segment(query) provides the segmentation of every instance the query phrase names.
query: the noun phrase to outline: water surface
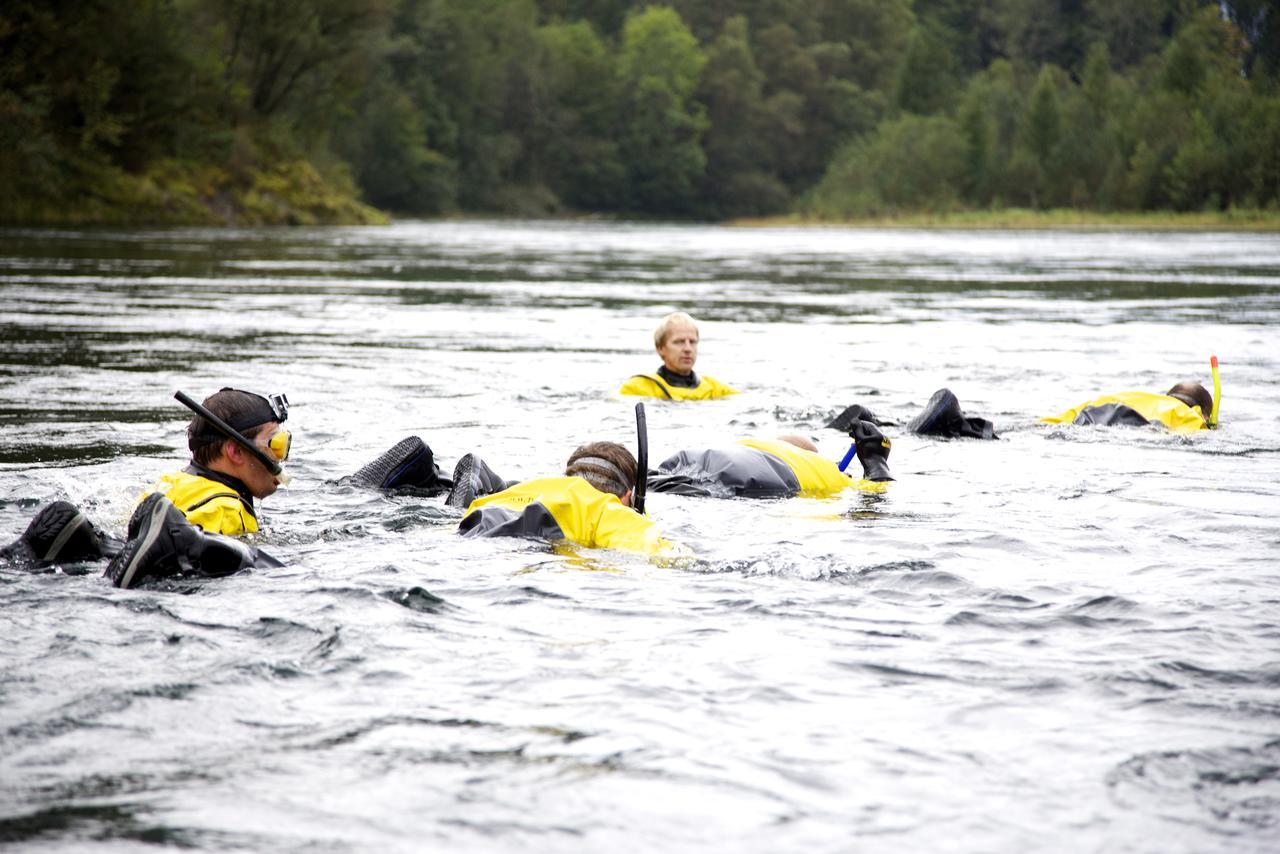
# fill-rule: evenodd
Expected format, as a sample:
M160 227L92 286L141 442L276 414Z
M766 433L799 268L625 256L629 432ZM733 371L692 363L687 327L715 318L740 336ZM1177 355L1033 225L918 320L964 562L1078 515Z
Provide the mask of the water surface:
M227 384L290 395L294 484L262 504L263 545L288 566L170 590L115 591L88 565L38 575L0 567L0 840L26 850L111 850L150 843L208 850L1272 851L1280 828L1280 439L1276 439L1280 240L1262 235L726 228L651 225L455 222L354 229L0 231L0 537L16 537L41 502L66 497L115 530L156 475L184 463L185 417L172 392L202 397ZM851 491L834 500L716 501L652 495L649 513L698 557L685 567L524 541L462 541L439 498L371 493L334 483L407 434L423 436L445 467L474 450L509 479L555 474L574 445L594 437L633 442L632 404L612 394L625 376L657 366L649 341L657 318L679 308L702 320L701 369L745 393L699 405L649 404L653 456L747 436L805 432L835 459L847 445L823 420L854 401L903 424L943 385L1002 433L996 443L919 439L890 426L894 482L882 495ZM1222 429L1183 439L1152 430L1050 427L1035 420L1103 392L1207 379L1210 352L1223 363Z

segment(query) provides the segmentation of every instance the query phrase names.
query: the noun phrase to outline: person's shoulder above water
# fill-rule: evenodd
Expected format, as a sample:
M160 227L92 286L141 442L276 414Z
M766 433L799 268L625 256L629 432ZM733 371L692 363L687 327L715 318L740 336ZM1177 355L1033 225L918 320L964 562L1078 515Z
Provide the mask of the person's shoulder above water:
M193 463L185 468L162 475L143 498L152 493L162 494L174 504L189 522L208 532L235 536L258 532L259 528L253 496L238 480L204 468Z
M695 321L687 313L675 312L664 317L654 332L654 346L664 363L654 372L635 375L625 381L619 390L620 395L651 397L670 400L706 400L737 394L737 390L708 376L699 376L694 370L698 355L699 333Z
M637 463L625 447L611 442L593 442L579 447L570 457L564 475L525 481L472 501L458 529L462 535L476 537L513 536L569 541L586 547L618 549L652 555L680 553L681 548L662 538L656 524L630 507L637 474Z
M665 374L663 367L651 374L637 374L628 379L620 388L618 394L626 396L638 396L680 401L705 400L725 397L740 393L737 389L704 375L691 374L695 381L694 386L682 386L673 384Z
M1177 384L1163 394L1144 391L1127 391L1100 396L1068 409L1059 414L1040 419L1045 423L1103 426L1142 426L1157 422L1175 433L1188 433L1208 429L1214 399L1203 386L1196 382L1185 381Z

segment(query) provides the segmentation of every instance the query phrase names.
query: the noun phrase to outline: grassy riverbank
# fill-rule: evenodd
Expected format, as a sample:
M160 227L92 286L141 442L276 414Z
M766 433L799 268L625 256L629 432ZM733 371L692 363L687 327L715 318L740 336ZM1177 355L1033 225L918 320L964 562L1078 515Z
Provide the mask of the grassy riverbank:
M156 162L142 174L130 174L114 166L91 162L77 162L69 178L43 195L0 196L0 223L57 226L109 225L114 226L219 225L233 226L383 224L389 221L389 216L359 201L357 188L342 170L326 176L307 160L296 159L232 170L208 164L190 163L170 159Z
M770 227L840 225L874 227L1032 230L1037 229L1105 229L1280 232L1280 210L1239 210L1196 212L1153 211L1145 212L1101 212L1071 209L1037 210L1011 208L1001 210L904 213L888 216L842 219L829 219L797 214L776 217L733 220L731 224L743 227Z

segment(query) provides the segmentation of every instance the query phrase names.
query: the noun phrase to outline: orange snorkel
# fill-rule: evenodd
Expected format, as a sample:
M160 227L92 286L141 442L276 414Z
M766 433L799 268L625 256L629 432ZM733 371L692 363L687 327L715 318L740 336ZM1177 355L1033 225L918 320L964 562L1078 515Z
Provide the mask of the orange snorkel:
M1210 361L1214 387L1213 402L1212 409L1208 421L1209 427L1216 427L1218 423L1218 418L1221 393L1221 387L1218 358L1216 355L1211 355Z

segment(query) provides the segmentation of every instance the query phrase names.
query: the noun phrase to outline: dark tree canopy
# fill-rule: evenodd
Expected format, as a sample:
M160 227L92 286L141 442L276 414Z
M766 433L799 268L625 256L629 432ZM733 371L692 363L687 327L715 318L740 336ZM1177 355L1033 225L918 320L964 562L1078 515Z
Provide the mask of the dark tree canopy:
M1073 207L1101 210L1280 206L1280 1L1264 0L665 0L9 0L0 11L0 221L351 221L377 216L370 207L413 216L465 211L536 215L564 212L711 218L803 211L831 217L998 206Z

